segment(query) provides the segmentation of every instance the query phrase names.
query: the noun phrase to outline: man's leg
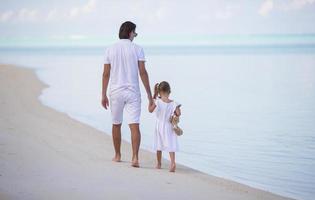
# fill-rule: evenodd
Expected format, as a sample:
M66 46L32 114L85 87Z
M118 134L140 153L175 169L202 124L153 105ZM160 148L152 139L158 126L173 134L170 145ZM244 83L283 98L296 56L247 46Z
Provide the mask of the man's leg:
M132 123L134 124L129 124L130 129L131 133L132 151L133 151L132 160L132 166L135 167L139 167L139 160L138 156L139 150L140 145L141 137L139 126L139 124L137 123Z
M113 159L112 160L116 162L120 162L121 160L121 153L120 149L121 143L121 124L113 124L112 129L112 135L115 152L115 155Z

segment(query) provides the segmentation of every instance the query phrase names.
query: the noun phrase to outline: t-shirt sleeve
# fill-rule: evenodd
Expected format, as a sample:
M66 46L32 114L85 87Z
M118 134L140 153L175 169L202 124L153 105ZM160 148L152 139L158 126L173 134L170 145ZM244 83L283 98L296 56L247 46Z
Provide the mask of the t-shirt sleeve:
M109 48L108 47L105 51L104 60L104 64L110 64L109 52Z
M137 53L138 55L137 54L138 58L138 61L145 61L145 56L144 51L142 47L138 47Z

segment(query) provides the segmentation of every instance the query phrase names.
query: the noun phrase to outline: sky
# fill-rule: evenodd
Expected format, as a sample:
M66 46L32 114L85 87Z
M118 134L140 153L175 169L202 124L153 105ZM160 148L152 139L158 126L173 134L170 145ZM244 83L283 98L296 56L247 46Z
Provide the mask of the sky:
M212 35L216 35L225 34L229 35L272 34L315 34L315 0L193 0L131 0L127 1L121 0L45 0L38 1L32 0L27 1L19 0L0 0L0 38L17 37L42 37L54 39L63 38L74 39L79 39L91 37L117 37L119 28L122 22L129 20L137 24L137 31L139 35L153 36Z

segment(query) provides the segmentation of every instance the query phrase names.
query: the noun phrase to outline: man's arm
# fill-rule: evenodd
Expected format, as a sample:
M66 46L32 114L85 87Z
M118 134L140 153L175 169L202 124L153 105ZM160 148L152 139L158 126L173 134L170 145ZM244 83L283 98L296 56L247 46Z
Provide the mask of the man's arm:
M138 61L139 73L144 86L146 91L149 102L149 107L153 102L150 86L149 79L149 77L145 67L145 62L143 61Z
M109 102L107 96L107 90L110 77L110 68L111 68L110 64L104 64L104 68L102 82L102 104L105 109L109 106Z

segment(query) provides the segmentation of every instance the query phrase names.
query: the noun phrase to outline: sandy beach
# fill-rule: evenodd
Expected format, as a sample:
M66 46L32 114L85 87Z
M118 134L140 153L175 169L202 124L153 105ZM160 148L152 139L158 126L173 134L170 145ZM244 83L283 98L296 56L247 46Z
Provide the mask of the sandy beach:
M162 170L155 169L155 154L141 149L140 153L140 162L141 168L134 168L130 166L131 150L131 145L123 141L122 148L122 156L123 162L119 163L112 162L113 150L111 137L106 134L72 119L65 114L58 112L43 105L39 102L38 97L46 86L38 80L35 74L32 70L9 65L0 65L0 161L0 200L21 199L25 200L32 199L115 199L218 199L222 200L229 199L249 200L260 199L290 199L231 181L205 174L178 164L176 173L168 173L168 162L164 161Z

